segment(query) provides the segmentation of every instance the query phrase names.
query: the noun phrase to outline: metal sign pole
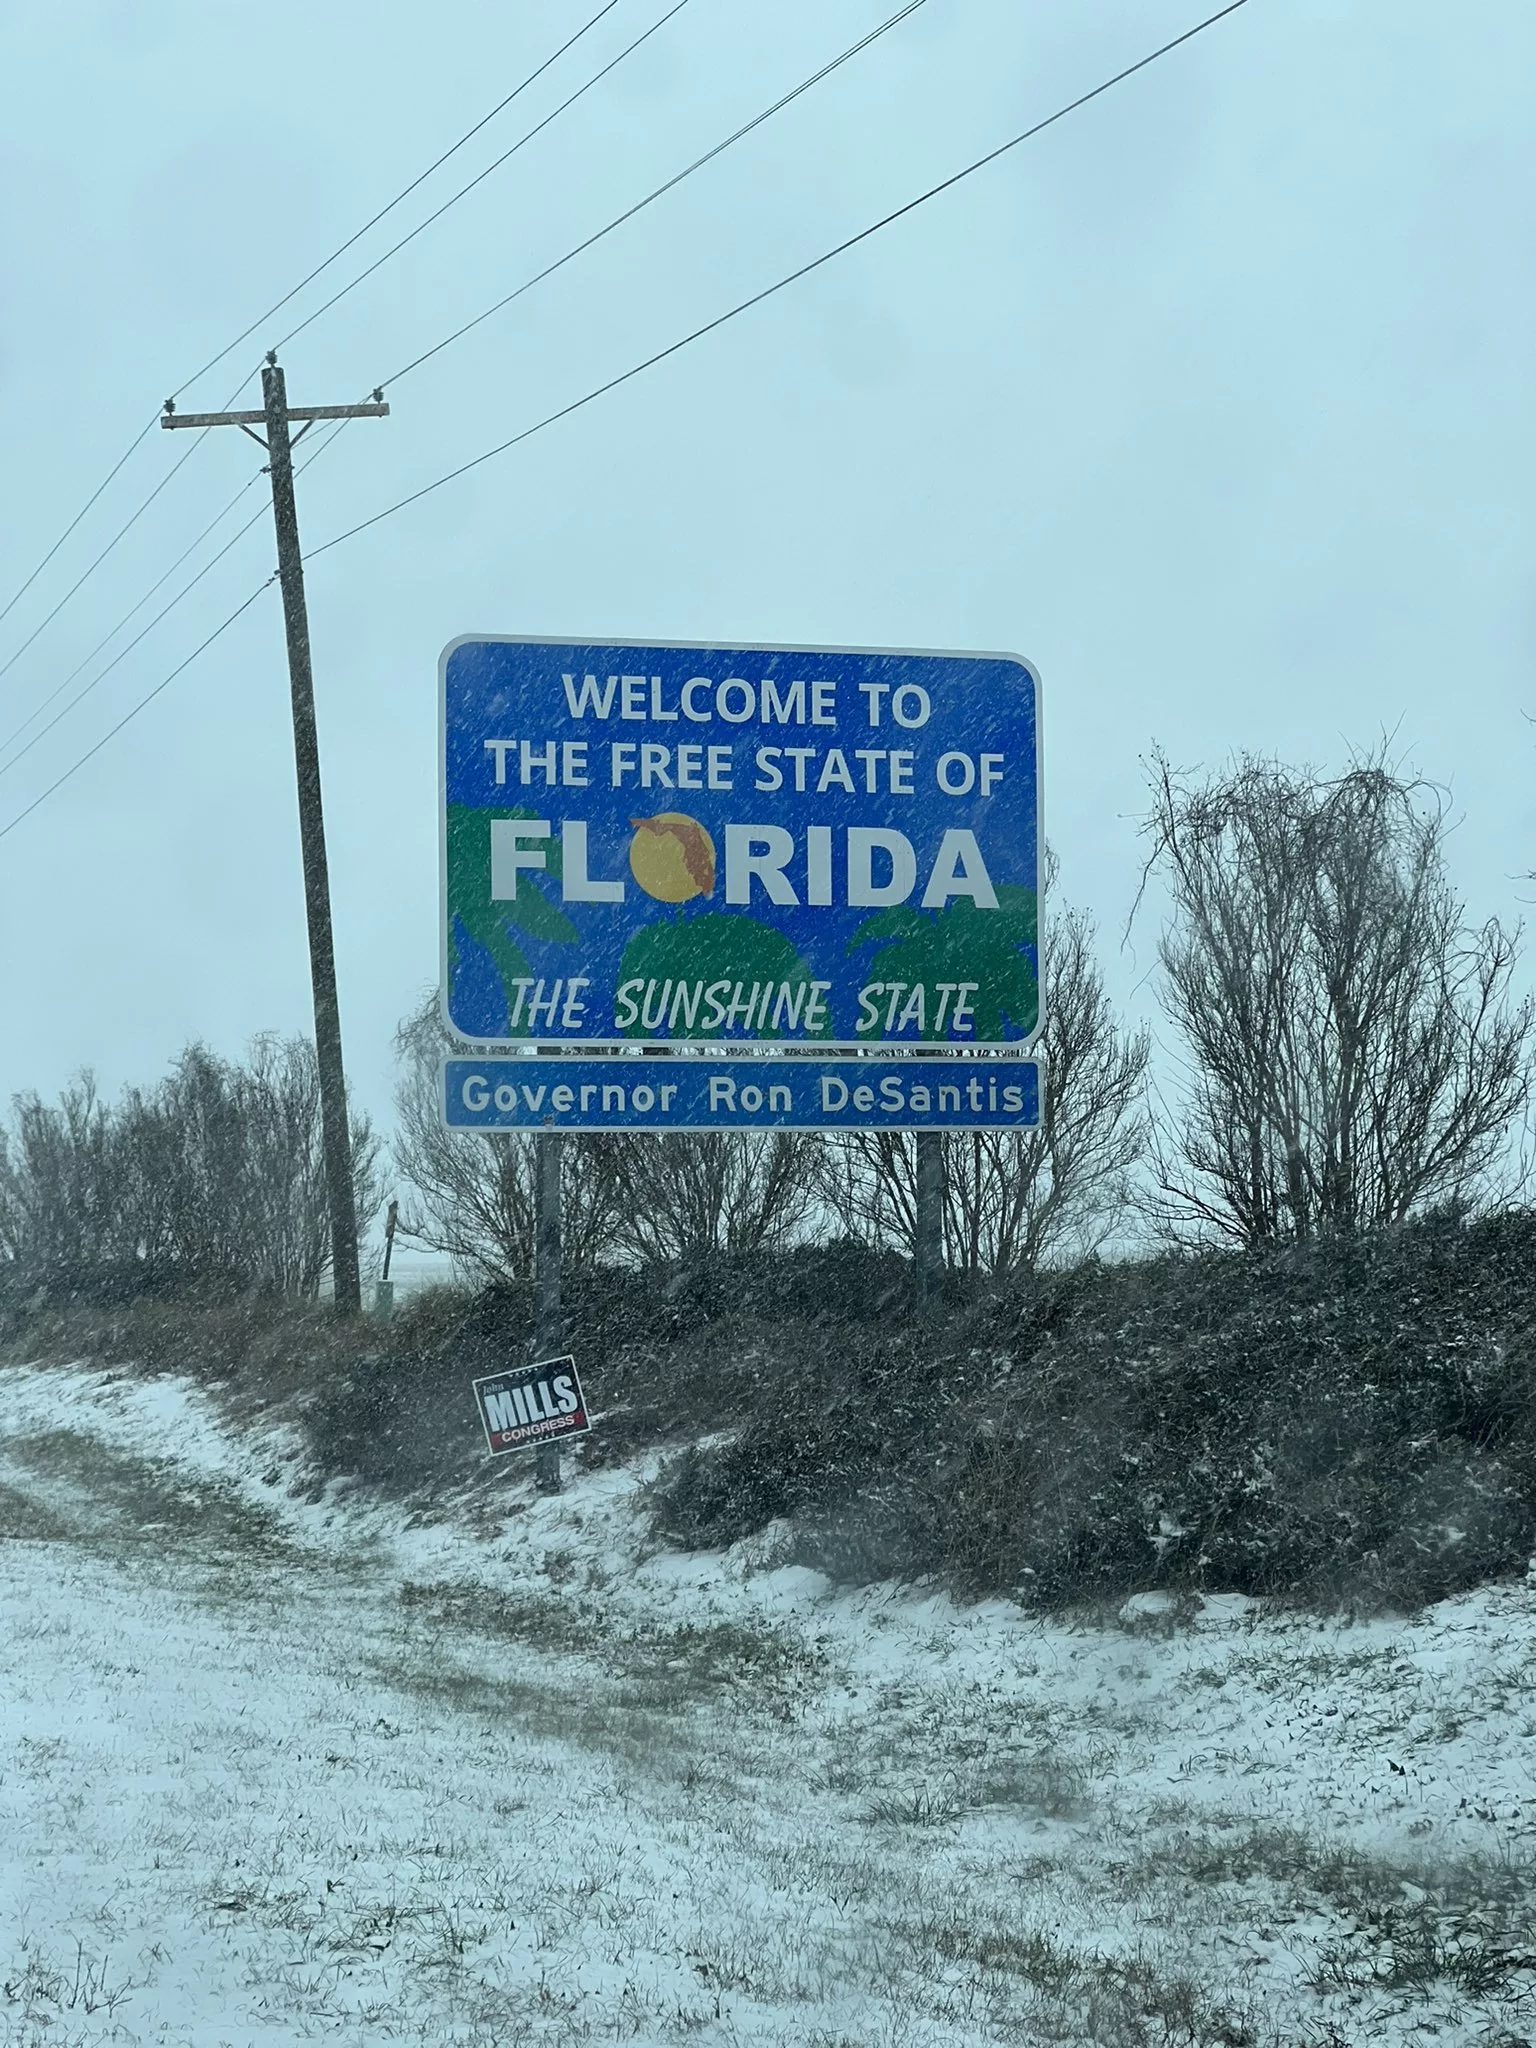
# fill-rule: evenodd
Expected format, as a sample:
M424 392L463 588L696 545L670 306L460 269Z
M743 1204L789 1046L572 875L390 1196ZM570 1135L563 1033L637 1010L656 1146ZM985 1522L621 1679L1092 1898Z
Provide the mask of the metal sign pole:
M914 1252L918 1307L925 1314L939 1307L944 1259L943 1254L945 1188L944 1169L944 1132L928 1130L916 1133L915 1243Z
M535 1250L536 1304L535 1360L557 1357L564 1349L561 1292L561 1138L556 1132L540 1131L535 1138L536 1222ZM535 1452L535 1484L538 1491L551 1494L561 1491L561 1461L558 1440L540 1445Z

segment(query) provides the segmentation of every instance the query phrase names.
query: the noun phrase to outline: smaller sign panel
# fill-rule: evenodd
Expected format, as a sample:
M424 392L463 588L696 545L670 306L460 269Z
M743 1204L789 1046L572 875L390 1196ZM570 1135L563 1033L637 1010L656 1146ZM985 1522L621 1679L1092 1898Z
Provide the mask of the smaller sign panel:
M1040 1123L1040 1071L1037 1062L1016 1058L965 1059L893 1055L822 1059L748 1054L740 1057L628 1057L449 1058L443 1063L441 1104L448 1127L489 1131L565 1131L926 1130L1033 1129Z
M490 1453L499 1454L590 1431L591 1426L573 1356L566 1355L477 1379L472 1383Z

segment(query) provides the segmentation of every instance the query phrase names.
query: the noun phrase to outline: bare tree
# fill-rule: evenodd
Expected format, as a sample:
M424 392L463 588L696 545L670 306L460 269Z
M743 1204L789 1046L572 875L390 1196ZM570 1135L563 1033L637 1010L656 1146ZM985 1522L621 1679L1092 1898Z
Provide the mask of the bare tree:
M816 1164L820 1141L812 1134L767 1132L758 1134L690 1134L627 1137L617 1140L614 1156L622 1193L620 1241L628 1254L642 1260L678 1260L724 1253L772 1252L801 1237L816 1206Z
M1377 753L1332 780L1246 756L1225 774L1195 785L1156 760L1147 875L1160 874L1172 897L1172 918L1160 944L1165 1009L1187 1043L1192 1069L1180 1103L1160 1118L1155 1172L1165 1214L1246 1244L1391 1223L1438 1202L1476 1203L1494 1190L1508 1132L1529 1101L1532 1002L1508 999L1519 934L1492 922L1470 927L1445 871L1445 806L1429 786L1396 776Z
M490 1277L524 1276L533 1271L537 1202L533 1138L520 1134L451 1130L444 1126L439 1098L439 1061L453 1046L443 1028L435 996L401 1024L395 1037L401 1072L396 1091L397 1128L393 1146L395 1162L415 1199L401 1206L400 1231L420 1244L448 1255L462 1270ZM595 1263L616 1252L623 1222L623 1185L611 1139L573 1136L565 1140L562 1179L562 1260L568 1270Z
M1066 908L1049 923L1044 951L1047 981L1038 1051L1043 1063L1042 1121L1034 1131L979 1131L949 1135L945 1142L945 1255L950 1266L974 1273L1027 1270L1054 1258L1083 1255L1104 1241L1131 1208L1131 1176L1146 1142L1141 1104L1149 1051L1148 1034L1120 1030L1094 959L1092 926L1078 913ZM911 1133L854 1131L827 1145L821 1188L827 1206L853 1235L912 1252L915 1237L916 1147Z

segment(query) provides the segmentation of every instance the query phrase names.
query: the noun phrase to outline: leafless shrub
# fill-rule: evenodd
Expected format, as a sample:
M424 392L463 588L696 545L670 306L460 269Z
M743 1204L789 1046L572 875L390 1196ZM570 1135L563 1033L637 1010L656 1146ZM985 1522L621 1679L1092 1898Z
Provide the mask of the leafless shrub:
M1508 999L1519 934L1492 921L1470 927L1445 871L1446 811L1432 789L1394 774L1377 753L1334 780L1245 756L1229 772L1197 784L1177 777L1161 757L1155 763L1148 874L1160 874L1172 895L1172 920L1160 944L1165 1008L1190 1050L1191 1074L1181 1102L1159 1127L1156 1177L1164 1216L1246 1244L1391 1223L1436 1204L1474 1205L1496 1187L1506 1134L1529 1100L1532 1002Z
M330 1234L321 1151L318 1076L313 1047L307 1040L256 1038L244 1063L224 1061L195 1043L184 1051L167 1077L151 1089L132 1088L115 1104L104 1103L87 1073L49 1105L34 1094L18 1096L0 1159L0 1252L13 1285L50 1296L116 1294L195 1281L298 1299L314 1299L329 1268ZM353 1117L354 1192L363 1223L378 1205L377 1142L366 1116Z
M815 1175L821 1143L814 1135L794 1132L732 1135L635 1136L615 1140L614 1156L623 1197L619 1241L629 1254L641 1260L677 1261L779 1250L802 1236L816 1206Z
M438 1102L440 1059L453 1047L441 1023L435 996L401 1024L395 1037L401 1072L396 1091L397 1130L393 1145L395 1163L413 1195L402 1207L400 1229L406 1237L451 1257L464 1272L492 1278L518 1277L533 1271L537 1205L533 1136L447 1129ZM623 1189L615 1143L606 1137L569 1137L564 1141L562 1164L562 1260L573 1271L616 1255L623 1216Z
M305 1039L264 1036L254 1041L244 1065L217 1060L202 1047L189 1047L166 1082L153 1091L131 1090L116 1113L129 1185L126 1191L148 1256L209 1271L227 1270L272 1295L313 1300L330 1265L330 1227L322 1150L319 1076L313 1045ZM363 1226L378 1206L377 1140L365 1115L352 1116L354 1200Z
M563 1257L570 1269L608 1261L676 1261L779 1249L798 1238L815 1203L812 1158L818 1141L800 1132L759 1136L572 1134L563 1139ZM417 1198L401 1220L409 1237L452 1256L461 1267L499 1278L532 1270L536 1196L531 1136L447 1130L438 1104L438 1062L450 1045L433 1001L405 1021L396 1037L403 1070L397 1093L396 1161Z

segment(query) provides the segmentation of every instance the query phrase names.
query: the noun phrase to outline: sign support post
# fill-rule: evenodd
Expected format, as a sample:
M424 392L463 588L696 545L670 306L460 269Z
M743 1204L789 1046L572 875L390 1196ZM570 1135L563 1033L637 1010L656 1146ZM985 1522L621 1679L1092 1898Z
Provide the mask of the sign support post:
M916 1135L914 1264L919 1312L930 1313L939 1306L944 1259L944 1218L945 1196L944 1154L945 1133L937 1130L919 1130Z
M541 1131L535 1136L536 1230L535 1236L536 1324L533 1358L552 1358L563 1351L563 1323L561 1293L561 1138L557 1132ZM560 1493L562 1489L559 1441L540 1444L535 1452L535 1486L540 1493Z

